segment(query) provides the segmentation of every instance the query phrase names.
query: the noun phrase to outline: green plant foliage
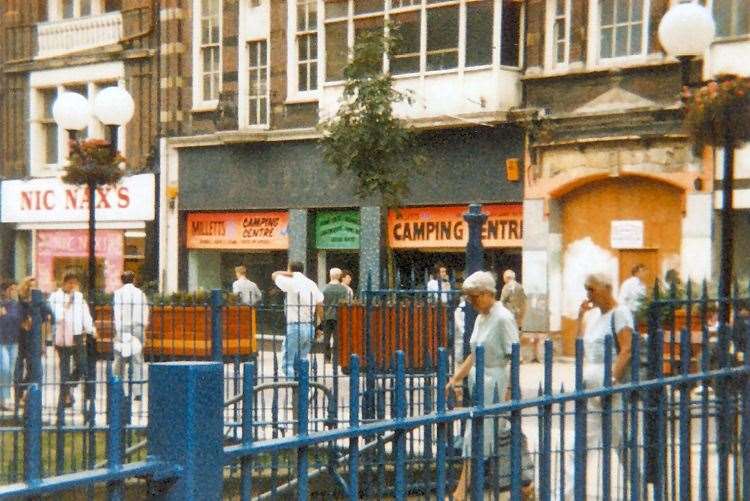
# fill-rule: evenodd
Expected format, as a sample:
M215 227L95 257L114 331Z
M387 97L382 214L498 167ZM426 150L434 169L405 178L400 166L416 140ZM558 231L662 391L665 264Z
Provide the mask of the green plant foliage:
M62 180L66 183L80 186L92 183L96 186L116 184L123 176L125 159L118 153L113 153L110 149L110 143L100 139L88 139L80 142L76 141L70 141L70 148L69 163L66 167Z
M388 35L378 32L365 32L358 36L351 59L344 71L345 83L340 107L335 117L320 124L323 135L321 142L326 162L334 167L338 175L351 174L357 178L356 195L361 198L378 196L386 206L398 206L402 197L409 193L408 180L423 169L424 159L419 150L414 131L401 120L393 116L393 104L401 102L413 102L411 94L394 89L391 75L383 71L383 54L391 52L398 39L392 26Z

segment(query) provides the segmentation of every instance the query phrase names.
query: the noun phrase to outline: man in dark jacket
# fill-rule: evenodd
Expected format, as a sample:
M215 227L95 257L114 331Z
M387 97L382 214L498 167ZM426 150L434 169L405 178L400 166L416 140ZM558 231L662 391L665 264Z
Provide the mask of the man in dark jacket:
M348 301L348 290L340 281L342 274L342 270L338 268L331 268L329 272L330 281L323 290L324 302L325 307L323 328L324 334L325 360L332 361L332 347L331 342L333 334L336 330L337 326L338 312L338 307L340 303Z

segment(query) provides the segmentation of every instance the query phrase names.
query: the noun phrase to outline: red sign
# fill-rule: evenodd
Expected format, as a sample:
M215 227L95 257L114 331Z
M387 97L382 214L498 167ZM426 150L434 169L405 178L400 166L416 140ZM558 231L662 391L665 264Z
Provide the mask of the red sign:
M190 213L187 217L187 248L194 249L253 249L286 250L289 244L288 239L288 214L285 210L274 212L214 213Z
M438 207L412 207L389 211L387 224L389 244L391 248L465 248L468 238L468 227L462 216L467 212L467 206L440 206ZM522 204L493 204L482 206L482 211L489 216L482 230L482 242L485 248L503 248L522 247Z

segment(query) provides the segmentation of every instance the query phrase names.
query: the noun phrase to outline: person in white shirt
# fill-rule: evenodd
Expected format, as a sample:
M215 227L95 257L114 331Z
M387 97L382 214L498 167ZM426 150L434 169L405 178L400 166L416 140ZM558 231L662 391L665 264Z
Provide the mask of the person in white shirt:
M642 264L636 264L631 271L631 276L622 283L618 297L618 303L627 307L635 317L641 306L643 300L646 296L647 292L645 281L647 271L647 267Z
M286 271L275 271L272 275L272 279L278 288L286 293L286 335L282 345L282 371L288 377L295 377L295 361L307 359L315 333L316 325L322 324L324 315L324 296L315 283L303 274L304 266L301 262L292 261Z
M147 296L133 284L135 276L132 271L125 271L121 276L123 286L114 292L113 303L113 316L115 331L115 337L113 345L114 353L114 361L113 372L120 377L122 381L131 381L131 394L136 401L141 399L143 382L146 378L143 353L144 341L144 334L149 322L149 308ZM125 372L126 363L130 361L130 370Z
M451 286L446 266L438 265L436 267L437 272L435 276L429 280L427 284L428 295L429 301L437 301L439 297L440 302L445 303L449 303L449 294L447 291L451 291Z
M95 334L95 329L88 305L84 299L82 293L78 291L79 283L77 276L72 273L66 273L63 279L62 287L49 296L48 301L54 320L54 343L59 358L60 366L61 396L64 406L69 407L73 405L74 401L71 391L74 385L73 381L85 377L87 365L85 339L85 334ZM75 369L71 368L75 363Z
M247 271L245 266L237 266L235 269L236 280L232 286L232 290L233 294L238 295L241 303L247 305L253 306L260 302L262 298L262 293L256 284L247 278Z

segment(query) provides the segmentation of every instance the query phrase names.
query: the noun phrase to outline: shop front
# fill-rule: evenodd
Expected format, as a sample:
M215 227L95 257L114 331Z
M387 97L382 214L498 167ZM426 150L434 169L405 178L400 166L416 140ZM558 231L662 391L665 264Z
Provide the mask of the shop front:
M317 253L318 284L322 285L328 281L327 273L330 268L335 267L350 271L354 277L358 276L359 268L360 233L361 229L360 222L360 212L357 208L348 210L320 210L315 213L315 246Z
M424 278L440 263L455 273L456 280L462 280L465 267L465 248L468 238L468 227L463 218L468 209L467 205L412 207L389 210L387 219L388 245L391 251L393 272L397 271L402 280L400 286L411 286L412 274L415 278L415 286L424 287ZM500 276L505 269L512 269L521 277L521 251L523 235L522 204L484 204L481 209L488 217L482 231L482 241L485 251L485 268Z
M218 288L230 290L232 283L235 279L234 268L240 265L246 266L248 278L257 284L267 300L276 295L271 279L272 272L286 267L289 242L289 219L287 211L260 211L256 212L191 212L186 215L185 228L188 265L188 290L193 291L200 289L207 290Z
M48 292L56 289L66 273L73 272L85 278L88 268L88 198L86 188L66 185L56 178L39 178L28 180L11 180L2 182L2 222L12 224L15 231L14 244L14 273L17 279L27 275L35 276L41 289ZM116 186L106 186L98 189L96 195L96 288L110 292L120 286L120 275L125 269L133 271L140 277L145 258L144 253L146 238L145 223L154 219L154 177L152 173L126 177Z

